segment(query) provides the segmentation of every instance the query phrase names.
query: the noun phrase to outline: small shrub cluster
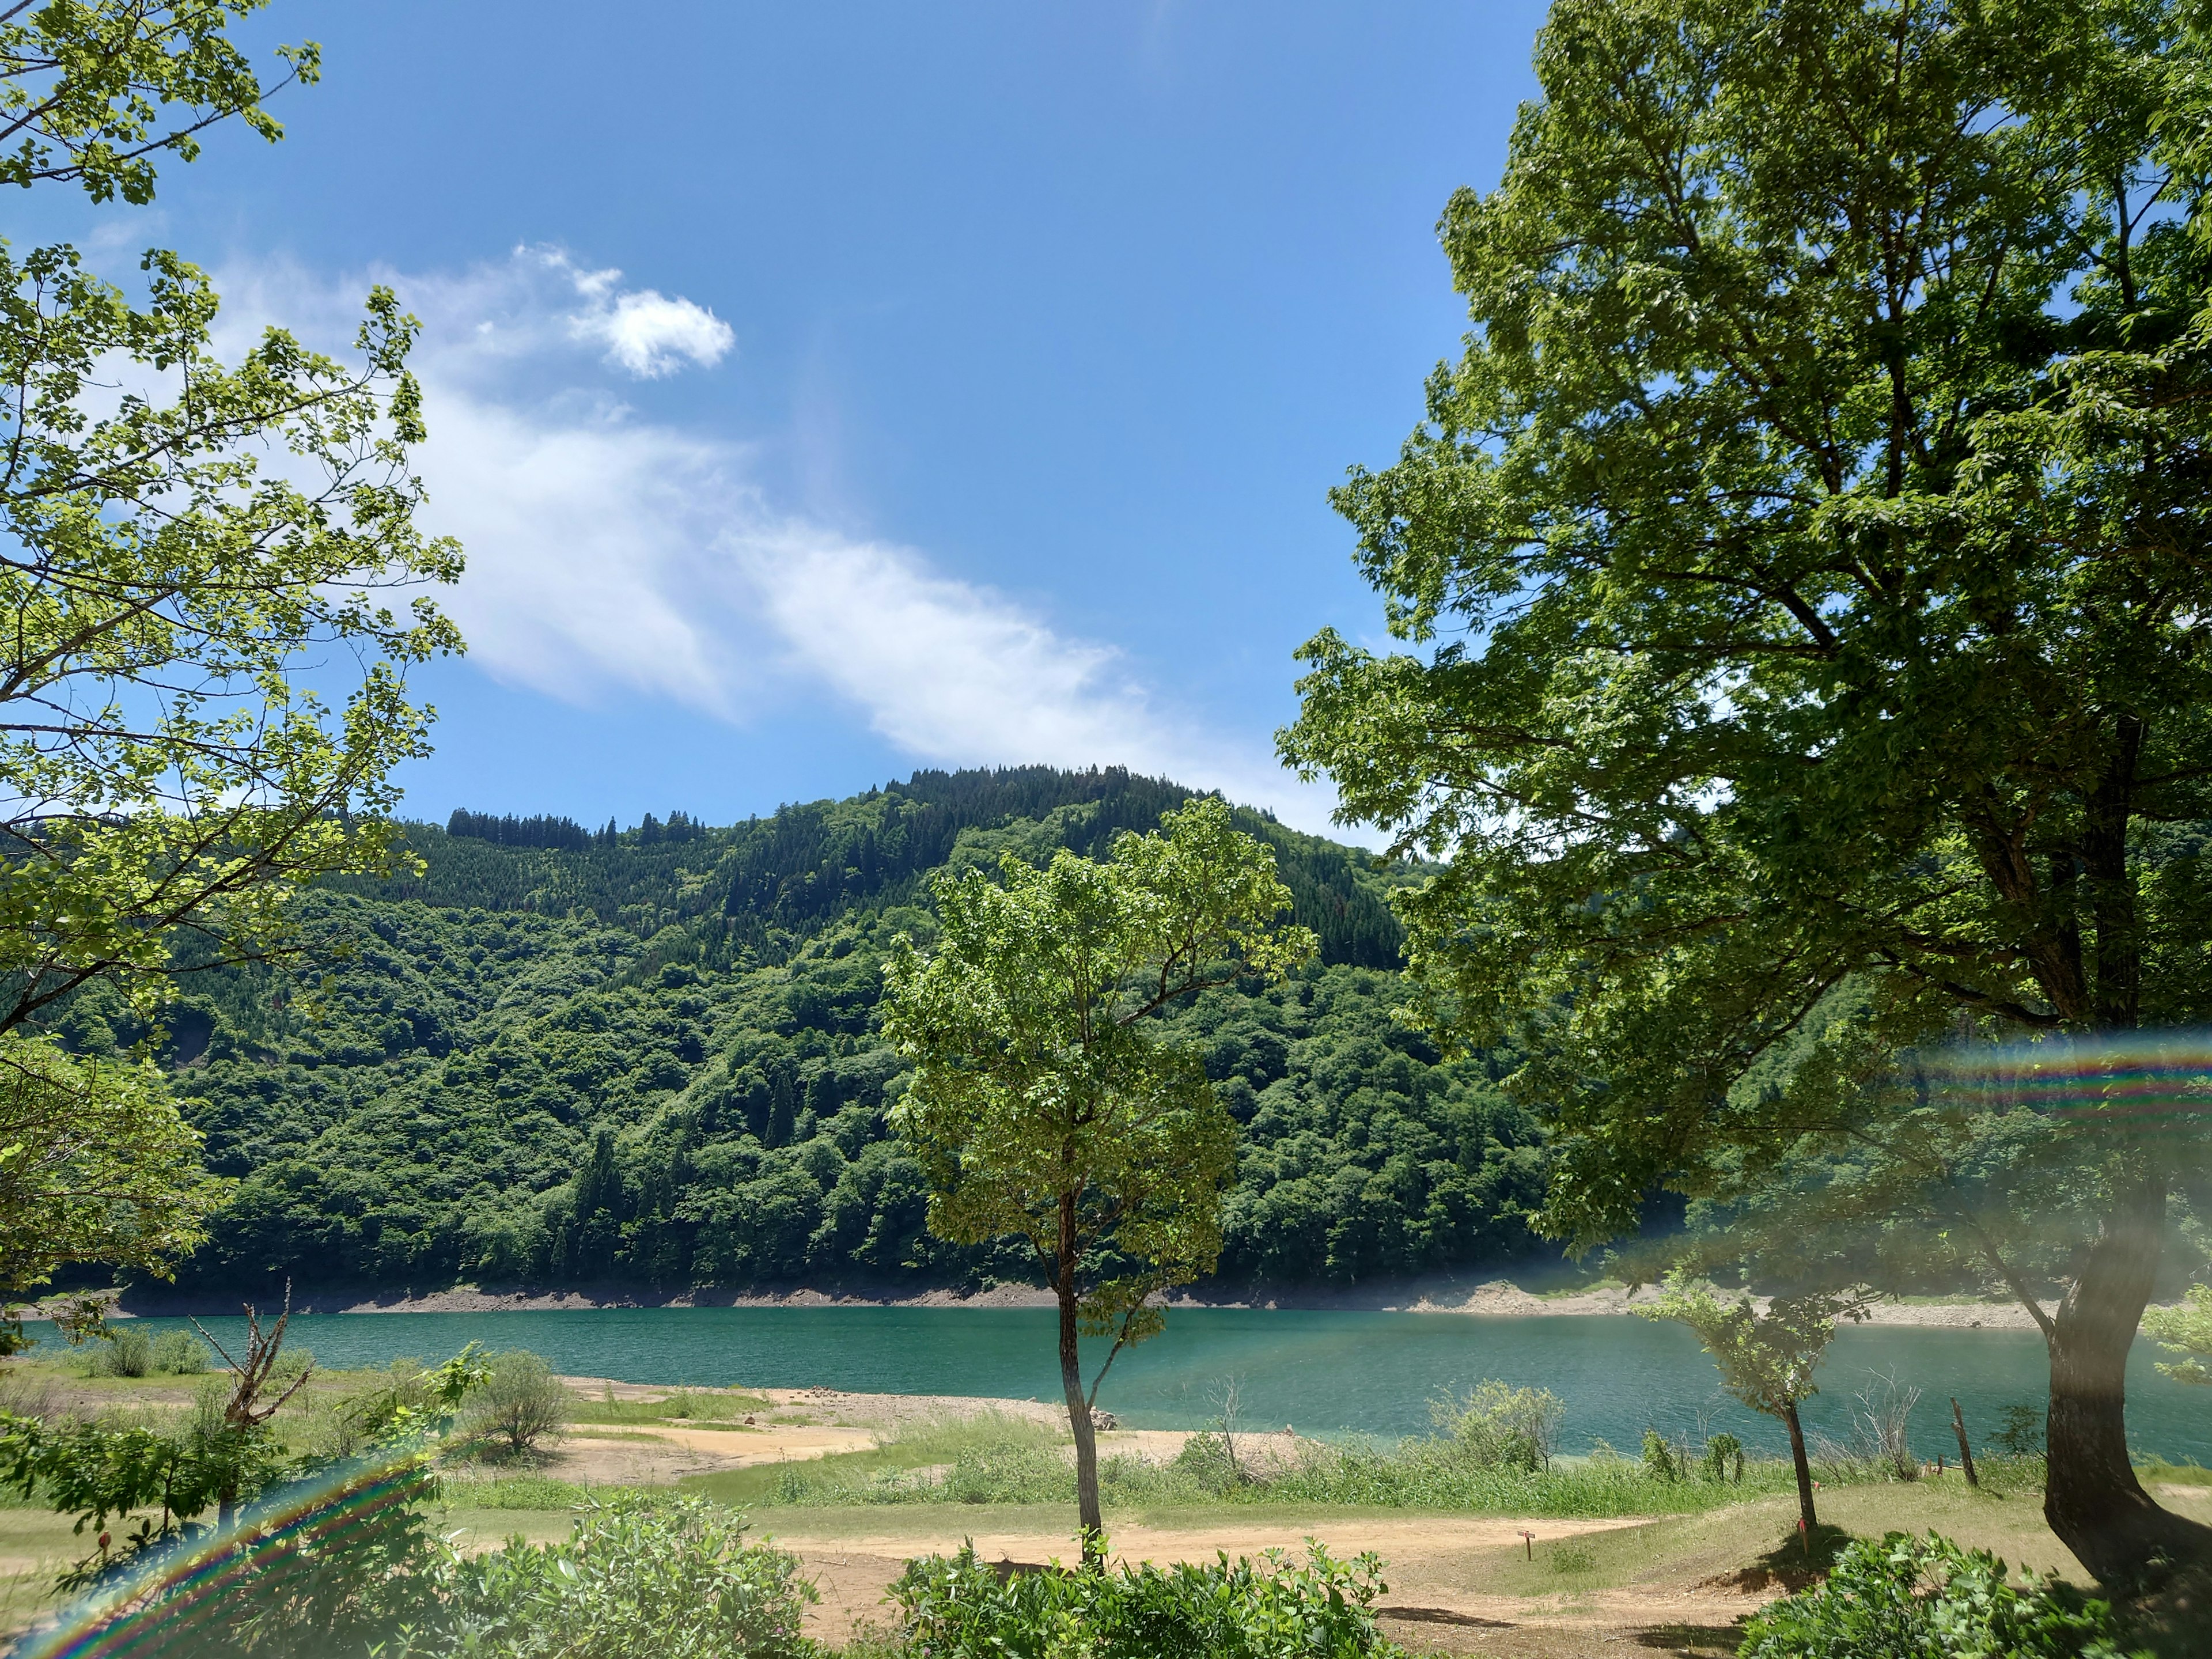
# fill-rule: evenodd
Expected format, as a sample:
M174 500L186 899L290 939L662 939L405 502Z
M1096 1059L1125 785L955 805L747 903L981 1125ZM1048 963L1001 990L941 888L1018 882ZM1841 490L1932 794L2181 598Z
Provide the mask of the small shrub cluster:
M586 1507L593 1499L590 1487L543 1474L524 1474L488 1480L447 1477L442 1484L445 1503L453 1509L540 1511Z
M534 1546L516 1537L498 1551L472 1558L449 1553L426 1583L436 1608L384 1650L393 1659L682 1659L744 1656L748 1659L801 1659L814 1650L799 1629L805 1607L817 1597L793 1555L746 1540L744 1521L735 1513L702 1500L667 1503L632 1496L586 1510L565 1542Z
M1091 1659L1275 1659L1286 1655L1312 1656L1312 1659L1380 1659L1400 1651L1376 1628L1371 1606L1384 1589L1379 1560L1370 1554L1343 1563L1314 1543L1302 1568L1272 1551L1257 1562L1219 1557L1214 1565L1029 1570L1004 1574L977 1559L971 1544L957 1555L912 1560L890 1592L902 1610L909 1650L936 1659L1044 1659L1079 1653Z
M575 1401L570 1420L605 1425L650 1424L671 1421L735 1422L751 1415L769 1413L776 1408L768 1399L736 1390L712 1390L678 1387L664 1398L654 1400L617 1400L611 1384L605 1387L601 1399Z
M88 1376L97 1377L143 1377L152 1375L199 1375L207 1371L212 1358L208 1347L189 1331L176 1328L154 1336L134 1323L124 1323L113 1328L106 1339L94 1343L85 1354L83 1364Z
M2045 1583L2029 1573L2016 1584L2003 1561L1985 1551L1967 1550L1931 1531L1923 1540L1899 1533L1850 1544L1838 1554L1824 1583L1771 1606L1748 1626L1738 1659L1929 1659L1929 1656L2002 1656L2004 1659L2121 1659L2120 1635L2111 1607L2062 1583Z

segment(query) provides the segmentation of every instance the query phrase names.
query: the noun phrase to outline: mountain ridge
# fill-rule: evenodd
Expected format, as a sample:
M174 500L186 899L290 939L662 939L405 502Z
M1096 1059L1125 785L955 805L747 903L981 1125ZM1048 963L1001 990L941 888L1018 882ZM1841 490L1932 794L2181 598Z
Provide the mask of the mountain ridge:
M865 1280L902 1290L1030 1283L1033 1265L1012 1243L954 1248L927 1234L921 1178L887 1122L907 1073L874 1031L881 960L895 933L933 931L922 882L931 869L1104 848L1194 793L1113 769L1073 772L940 773L716 829L684 816L575 836L534 820L560 847L511 846L465 830L532 821L469 814L457 827L408 826L420 870L329 882L299 902L306 964L213 969L174 1012L162 1057L212 1168L240 1182L209 1243L179 1271L178 1291L275 1294L283 1281L392 1292L497 1281L552 1290L621 1280L665 1294ZM1535 1245L1526 1220L1541 1190L1543 1150L1533 1119L1495 1086L1510 1055L1449 1060L1393 1016L1403 996L1388 892L1411 873L1239 808L1238 822L1273 845L1300 920L1323 936L1322 960L1282 988L1224 987L1168 1017L1175 1033L1195 1044L1243 1134L1215 1288L1267 1283L1346 1285L1521 1255ZM118 1000L95 994L76 1000L55 1024L76 1048L114 1051L143 1037Z

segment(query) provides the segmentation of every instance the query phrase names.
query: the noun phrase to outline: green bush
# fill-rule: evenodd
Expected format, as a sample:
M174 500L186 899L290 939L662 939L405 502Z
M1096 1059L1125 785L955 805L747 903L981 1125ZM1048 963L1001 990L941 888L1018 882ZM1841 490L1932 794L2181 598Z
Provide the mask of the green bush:
M804 1608L817 1596L791 1554L745 1540L743 1517L705 1501L657 1503L633 1496L586 1510L565 1543L533 1545L516 1537L498 1551L473 1558L450 1555L434 1576L441 1610L386 1650L395 1659L430 1659L463 1653L477 1659L799 1659L813 1650L799 1630Z
M489 1376L471 1395L463 1419L464 1428L472 1435L500 1443L507 1454L518 1456L535 1449L539 1440L557 1436L570 1419L575 1400L542 1357L528 1351L513 1350L489 1356Z
M1398 1653L1377 1629L1370 1607L1383 1589L1379 1560L1370 1555L1340 1563L1316 1544L1302 1569L1272 1551L1258 1563L1221 1556L1214 1565L1031 1570L1005 1575L977 1559L970 1544L957 1555L912 1560L890 1592L902 1609L909 1650L938 1659L1046 1659L1047 1655L1084 1654L1093 1659L1275 1659L1291 1655L1340 1659Z
M87 1371L90 1376L144 1377L153 1370L155 1343L144 1330L134 1323L124 1323L112 1327L106 1340L92 1345L87 1355Z
M1715 1435L1708 1441L1700 1469L1706 1479L1717 1482L1727 1479L1732 1465L1735 1482L1741 1484L1744 1473L1746 1456L1740 1439L1731 1433L1723 1432Z
M196 1376L207 1372L212 1357L207 1346L188 1330L174 1329L164 1333L152 1342L150 1354L153 1370L167 1375Z
M1431 1403L1431 1419L1462 1445L1468 1458L1479 1466L1517 1468L1528 1472L1549 1468L1565 1411L1564 1402L1548 1390L1516 1389L1490 1379L1463 1398L1447 1397Z
M1969 1551L1931 1531L1923 1540L1893 1532L1879 1541L1857 1540L1842 1551L1824 1583L1771 1606L1750 1623L1738 1659L2118 1659L2118 1635L2110 1607L2062 1584L2043 1583L2029 1573L2017 1585L2008 1577L2006 1564L1986 1551Z

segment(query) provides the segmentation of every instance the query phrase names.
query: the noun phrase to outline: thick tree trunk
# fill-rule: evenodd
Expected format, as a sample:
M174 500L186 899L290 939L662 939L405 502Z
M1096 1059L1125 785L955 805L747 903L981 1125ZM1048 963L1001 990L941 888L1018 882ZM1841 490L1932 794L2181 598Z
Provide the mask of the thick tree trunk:
M1063 1284L1059 1291L1060 1362L1065 1393L1075 1448L1080 1533L1083 1553L1088 1562L1102 1559L1103 1523L1098 1492L1095 1430L1082 1382L1078 1341L1077 1300L1072 1284Z
M2151 1500L2134 1475L2125 1437L2125 1366L2161 1255L2166 1195L2163 1181L2152 1180L2120 1197L2046 1332L2051 1370L2045 1516L2052 1530L2106 1588L2128 1592L2154 1580L2166 1565L2212 1559L2212 1529L2165 1510Z
M1805 1440L1796 1405L1793 1402L1784 1407L1784 1419L1789 1432L1800 1503L1801 1520L1808 1544L1818 1524Z

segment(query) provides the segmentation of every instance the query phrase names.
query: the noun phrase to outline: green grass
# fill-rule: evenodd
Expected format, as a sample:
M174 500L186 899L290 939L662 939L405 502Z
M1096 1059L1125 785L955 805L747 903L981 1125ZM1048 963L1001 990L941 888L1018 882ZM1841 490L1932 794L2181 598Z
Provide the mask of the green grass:
M741 1423L744 1416L766 1414L777 1409L771 1401L743 1392L680 1389L662 1401L618 1400L609 1397L580 1401L572 1419L579 1423L616 1425L681 1422Z
M918 1494L935 1491L935 1483L921 1472L983 1462L1021 1464L1024 1479L1009 1484L1023 1488L1049 1482L1050 1474L1064 1467L1057 1449L1060 1437L1054 1430L1028 1420L988 1412L974 1417L921 1425L871 1450L830 1455L820 1459L761 1466L687 1478L680 1485L721 1502L750 1505L775 1504L813 1506L933 1500ZM1058 1502L1057 1489L1042 1497L1012 1496L1003 1501ZM939 1501L976 1501L948 1492ZM890 1497L895 1492L915 1496Z
M2177 1465L2160 1461L2136 1463L2136 1468L2139 1480L2147 1485L2152 1482L2202 1487L2212 1487L2212 1470L2192 1462Z
M1610 1455L1557 1461L1549 1471L1529 1471L1474 1463L1452 1438L1410 1438L1389 1447L1358 1440L1338 1446L1307 1443L1297 1464L1237 1478L1211 1437L1199 1437L1167 1464L1109 1455L1099 1468L1102 1502L1125 1510L1188 1510L1194 1507L1431 1510L1464 1514L1592 1518L1705 1512L1794 1492L1794 1472L1784 1460L1753 1460L1740 1481L1656 1478L1637 1462ZM683 1486L719 1500L764 1509L945 1505L1002 1507L1073 1503L1074 1473L1060 1436L1043 1426L1018 1419L988 1417L931 1425L870 1450L688 1478ZM1818 1473L1826 1487L1881 1483L1870 1469L1826 1465ZM1992 1492L2021 1487L2032 1473L1992 1459L1986 1477Z
M527 1474L485 1480L447 1477L442 1481L445 1504L455 1509L489 1510L529 1510L549 1511L575 1508L591 1500L595 1492L590 1487L544 1475Z

